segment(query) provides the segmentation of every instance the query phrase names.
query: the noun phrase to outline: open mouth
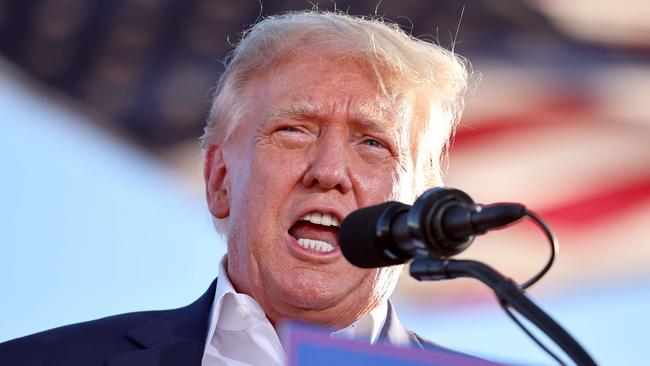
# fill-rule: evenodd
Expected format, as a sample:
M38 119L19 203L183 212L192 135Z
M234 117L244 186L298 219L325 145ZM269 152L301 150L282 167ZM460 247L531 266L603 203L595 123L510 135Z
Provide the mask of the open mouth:
M289 230L289 234L296 239L297 243L303 248L309 251L317 253L329 253L334 251L338 245L339 218L329 213L319 212L312 212L305 215L292 226Z

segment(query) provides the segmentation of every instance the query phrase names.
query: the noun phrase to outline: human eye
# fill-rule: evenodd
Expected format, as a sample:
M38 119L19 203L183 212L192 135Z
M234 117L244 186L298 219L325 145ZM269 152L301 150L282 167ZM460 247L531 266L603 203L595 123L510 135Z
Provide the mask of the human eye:
M283 135L298 135L298 136L302 135L309 136L314 134L314 128L308 124L300 124L291 123L287 124L281 124L275 127L275 132L279 133Z
M376 148L387 148L385 144L378 140L373 138L367 138L362 141L363 146L364 145L369 146Z
M307 126L300 124L280 124L275 127L271 135L274 142L280 146L287 148L293 149L306 147L314 138L313 132Z
M360 143L359 144L365 149L369 151L387 153L392 155L394 151L392 147L394 146L391 139L386 137L379 137L375 135L366 135L359 138Z
M278 128L278 131L291 132L301 132L301 129L295 126L282 126Z
M386 161L384 160L395 156L395 153L392 147L393 145L389 139L366 135L360 137L357 141L357 150L360 156L364 158L366 161L371 162Z

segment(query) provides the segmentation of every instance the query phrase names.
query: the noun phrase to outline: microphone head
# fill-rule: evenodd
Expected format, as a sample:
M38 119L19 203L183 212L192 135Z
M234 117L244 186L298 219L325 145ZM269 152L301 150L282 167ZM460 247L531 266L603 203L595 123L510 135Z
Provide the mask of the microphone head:
M382 204L366 207L355 211L348 215L340 225L339 234L339 244L344 257L353 265L363 268L372 268L395 265L405 263L407 259L399 258L392 254L391 248L393 244L390 230L393 219L401 212L407 211L410 206L399 202L387 202Z

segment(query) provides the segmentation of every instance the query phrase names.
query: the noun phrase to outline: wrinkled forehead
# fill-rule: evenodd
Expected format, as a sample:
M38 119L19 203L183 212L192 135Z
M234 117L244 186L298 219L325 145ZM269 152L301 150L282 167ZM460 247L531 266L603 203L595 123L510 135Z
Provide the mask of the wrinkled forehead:
M395 97L380 97L373 100L351 100L345 106L347 120L356 122L370 129L378 129L390 131L403 129L405 124L409 124L412 111L409 101ZM325 118L332 113L333 106L325 100L309 95L299 95L288 100L279 107L269 112L268 118L273 119L279 118L304 119L321 119Z
M398 75L385 69L358 55L325 54L311 55L297 55L285 60L269 70L259 79L262 83L266 76L285 73L292 74L309 69L310 76L302 80L293 79L289 88L276 85L269 85L275 92L283 91L282 110L277 112L298 115L322 115L328 113L327 108L344 107L351 118L371 122L385 129L398 129L415 117L412 112L417 109L418 93L409 82L400 79Z
M386 68L362 55L317 52L312 54L298 53L280 58L270 63L263 69L248 75L248 80L243 92L249 121L261 122L286 117L294 119L307 118L328 118L336 107L345 111L347 120L360 124L365 129L370 128L394 133L402 140L400 146L409 150L417 150L416 137L427 123L431 101L430 89L414 83L393 70Z

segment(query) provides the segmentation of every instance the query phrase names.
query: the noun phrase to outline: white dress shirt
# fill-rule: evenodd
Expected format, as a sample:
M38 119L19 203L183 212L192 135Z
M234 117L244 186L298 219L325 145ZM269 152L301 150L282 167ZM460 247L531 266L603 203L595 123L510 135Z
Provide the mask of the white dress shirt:
M275 365L279 366L285 364L285 353L275 330L258 303L249 295L237 293L228 278L225 266L225 256L221 261L215 294L210 316L210 321L204 353L201 366L211 366L232 365L236 366L251 365ZM376 341L385 322L388 309L386 302L347 327L332 333L333 337L364 339L372 343Z

